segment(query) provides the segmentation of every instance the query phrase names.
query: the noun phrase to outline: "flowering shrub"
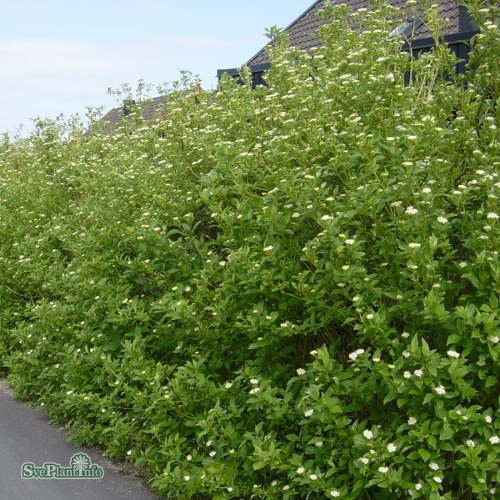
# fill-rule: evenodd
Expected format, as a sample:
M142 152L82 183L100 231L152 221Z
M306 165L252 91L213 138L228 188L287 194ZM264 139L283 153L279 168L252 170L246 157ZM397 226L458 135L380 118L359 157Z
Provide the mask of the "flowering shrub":
M377 10L348 13L342 5L323 13L332 21L319 30L325 45L310 56L296 49L287 49L278 36L267 87L240 86L225 78L214 95L176 91L167 94L169 117L148 124L128 119L114 134L83 134L81 126L41 120L30 138L14 141L5 136L0 147L0 362L19 392L71 427L75 440L100 445L110 456L130 462L150 478L153 488L171 498L432 498L493 498L499 477L498 332L499 165L497 120L499 29L492 23L492 11L479 4L472 9L482 30L474 45L473 68L465 78L450 76L456 62L443 45L414 61L399 51L400 41L387 35L394 27L391 8L381 4ZM426 13L430 27L438 17L433 6ZM350 15L363 30L346 29Z

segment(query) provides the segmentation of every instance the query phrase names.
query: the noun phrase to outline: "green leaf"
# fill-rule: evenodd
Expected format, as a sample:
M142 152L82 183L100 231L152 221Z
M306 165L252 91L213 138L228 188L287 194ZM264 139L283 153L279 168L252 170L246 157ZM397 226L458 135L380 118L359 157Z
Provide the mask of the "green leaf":
M383 401L383 404L387 404L389 402L393 400L397 397L397 393L394 391L389 391L385 397Z
M419 450L418 448L418 453L424 462L426 462L430 459L431 453L426 449L420 448Z
M493 376L489 376L486 380L485 385L486 388L496 385L497 381L497 377Z
M441 450L447 451L451 452L455 450L455 448L452 442L447 441L443 441L440 445Z
M499 307L498 295L495 293L491 293L489 300L489 304L491 307L493 311L498 311Z
M451 439L454 435L455 434L455 430L450 426L446 424L442 428L439 439L444 441L445 440Z
M447 345L451 345L459 342L462 340L462 336L459 334L453 334L449 336L447 340Z
M266 463L262 461L257 461L253 463L253 469L255 470L259 470L265 467L266 465Z
M435 398L435 394L431 393L428 393L424 398L423 403L424 405L431 401Z
M436 438L432 435L431 435L427 437L427 441L431 447L431 448L435 450L437 447L437 442Z
M422 354L426 357L428 357L430 353L430 351L428 343L422 338L421 342L422 346Z

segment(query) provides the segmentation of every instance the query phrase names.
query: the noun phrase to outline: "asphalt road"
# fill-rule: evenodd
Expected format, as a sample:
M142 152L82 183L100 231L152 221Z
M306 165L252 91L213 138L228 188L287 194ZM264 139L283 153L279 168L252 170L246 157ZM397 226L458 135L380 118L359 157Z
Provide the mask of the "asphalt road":
M0 500L70 500L74 499L97 500L158 500L159 498L147 490L143 481L133 476L128 476L109 460L94 450L78 447L66 440L64 431L57 426L49 424L49 418L41 412L13 399L7 385L0 379ZM53 463L69 469L71 458L77 453L84 453L90 458L91 464L96 464L104 470L103 478L89 479L22 478L22 468L24 463L33 463L36 468L44 469L43 463ZM33 476L33 471L24 470Z

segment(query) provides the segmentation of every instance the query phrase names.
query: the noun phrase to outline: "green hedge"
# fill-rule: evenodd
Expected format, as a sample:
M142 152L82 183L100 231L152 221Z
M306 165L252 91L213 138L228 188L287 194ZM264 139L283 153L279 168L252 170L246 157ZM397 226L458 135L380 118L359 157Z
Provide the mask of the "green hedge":
M169 117L148 124L133 116L113 134L99 133L95 122L86 136L79 124L40 120L29 138L12 140L5 135L0 147L0 363L18 392L70 427L76 442L98 444L111 457L128 461L147 474L156 490L172 498L432 498L493 498L499 477L498 356L499 147L497 121L499 30L491 20L496 13L478 2L472 10L482 31L475 41L468 77L451 77L455 61L443 45L413 61L399 50L401 41L387 35L395 25L394 10L382 4L375 10L354 12L354 19L365 31L345 29L351 16L342 5L323 13L331 20L319 31L325 45L310 56L297 49L286 49L286 37L279 35L271 52L273 64L267 78L269 86L253 89L225 78L216 93L169 92ZM437 39L439 27L436 9L431 6L425 16Z

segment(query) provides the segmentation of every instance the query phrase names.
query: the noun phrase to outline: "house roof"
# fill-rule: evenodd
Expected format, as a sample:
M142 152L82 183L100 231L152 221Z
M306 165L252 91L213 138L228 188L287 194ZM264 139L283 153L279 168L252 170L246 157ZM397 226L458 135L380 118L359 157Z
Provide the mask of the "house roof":
M154 120L156 118L166 119L168 115L168 101L171 95L164 95L158 97L146 99L142 101L136 102L132 100L124 100L121 107L114 108L109 111L99 120L101 128L103 128L105 132L109 133L113 131L126 119L128 115L135 113L136 118L138 114L144 121ZM177 94L182 96L186 99L193 99L197 103L200 95L205 92L199 83L197 83L191 87L177 92Z
M107 131L115 130L130 111L137 111L144 120L152 120L160 114L162 113L165 102L165 97L160 96L137 103L131 102L127 105L125 100L123 106L111 109L101 118L101 122L103 122Z
M337 0L318 0L289 25L284 29L289 35L290 45L306 50L308 50L321 44L321 43L314 34L321 25L323 21L318 19L316 15L318 11L322 10L327 3L337 3ZM440 8L440 18L449 20L445 35L458 34L461 30L461 7L459 7L457 0L435 0ZM270 63L267 53L268 44L247 61L246 66L250 67ZM369 0L342 0L342 2L348 5L352 11L362 8L369 8L370 4ZM402 19L408 19L406 13L408 9L406 0L387 0L391 5L400 9L402 13ZM425 24L423 24L416 29L413 35L412 40L424 39L430 37L430 35Z

